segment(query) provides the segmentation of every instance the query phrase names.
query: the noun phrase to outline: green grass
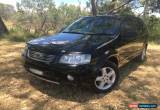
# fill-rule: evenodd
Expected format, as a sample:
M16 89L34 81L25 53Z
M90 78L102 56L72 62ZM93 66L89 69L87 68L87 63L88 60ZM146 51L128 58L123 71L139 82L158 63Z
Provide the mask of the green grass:
M38 35L26 32L22 31L10 31L10 32L1 36L1 39L6 39L11 41L20 42L25 42L32 39L36 38Z

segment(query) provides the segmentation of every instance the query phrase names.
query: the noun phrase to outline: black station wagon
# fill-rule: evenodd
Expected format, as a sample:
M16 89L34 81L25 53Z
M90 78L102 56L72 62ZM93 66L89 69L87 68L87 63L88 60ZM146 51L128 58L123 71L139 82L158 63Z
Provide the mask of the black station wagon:
M135 58L137 58L142 61L145 60L147 47L147 40L148 32L146 27L142 20L139 18L132 16L106 15L107 16L84 17L77 20L57 34L32 40L28 42L23 54L24 62L25 69L34 76L40 79L57 84L61 84L65 81L74 83L77 82L88 82L96 90L100 92L105 92L111 90L115 86L118 81L120 75L118 72L119 68L128 62Z

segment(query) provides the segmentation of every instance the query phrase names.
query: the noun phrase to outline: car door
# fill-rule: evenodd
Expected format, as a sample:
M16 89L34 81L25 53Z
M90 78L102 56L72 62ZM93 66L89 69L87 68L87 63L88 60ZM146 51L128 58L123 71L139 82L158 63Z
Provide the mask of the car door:
M120 57L120 61L122 65L126 63L132 59L134 56L135 58L135 53L138 51L137 46L137 38L138 34L136 25L136 21L132 18L127 18L123 20L121 24L120 33L119 45L118 52Z

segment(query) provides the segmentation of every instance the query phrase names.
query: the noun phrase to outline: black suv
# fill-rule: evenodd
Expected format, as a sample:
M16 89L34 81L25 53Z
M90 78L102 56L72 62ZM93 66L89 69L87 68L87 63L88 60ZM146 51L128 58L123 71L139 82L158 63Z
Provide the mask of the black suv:
M74 22L70 25L57 34L46 37L42 37L28 42L25 50L23 54L24 61L24 65L27 71L31 72L31 75L35 76L40 79L57 84L64 83L64 81L71 82L89 82L97 91L101 92L105 92L112 89L118 81L119 75L118 70L121 66L125 64L137 56L141 61L145 60L147 47L147 40L148 32L145 25L141 19L133 16L105 15L107 16L83 17Z

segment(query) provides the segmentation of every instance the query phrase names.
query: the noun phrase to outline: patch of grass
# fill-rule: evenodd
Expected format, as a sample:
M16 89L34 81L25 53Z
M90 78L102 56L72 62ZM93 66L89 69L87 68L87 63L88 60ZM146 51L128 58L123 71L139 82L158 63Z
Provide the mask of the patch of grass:
M3 37L0 38L6 39L11 41L20 42L25 42L32 39L37 37L38 35L26 32L22 31L16 31L12 30L8 33L1 36Z
M156 34L158 35L151 35L149 38L149 43L154 44L160 44L160 34Z
M150 42L156 44L160 44L160 33L159 29L160 31L160 26L155 29L151 30L150 30L148 39L149 41Z

